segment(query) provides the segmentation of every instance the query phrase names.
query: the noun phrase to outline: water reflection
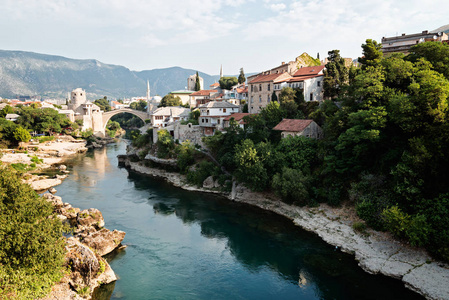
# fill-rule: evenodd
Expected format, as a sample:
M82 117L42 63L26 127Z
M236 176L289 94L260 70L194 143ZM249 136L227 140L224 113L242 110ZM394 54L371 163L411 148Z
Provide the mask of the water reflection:
M405 289L399 281L368 275L361 270L351 256L343 254L326 245L315 235L301 230L286 219L252 207L232 202L209 194L193 193L175 188L162 181L139 175L117 167L116 155L124 153L125 144L108 146L107 152L103 149L90 152L71 166L72 174L58 189L58 194L73 205L82 208L96 207L102 211L108 228L126 231L125 243L129 246L124 250L114 252L106 257L119 278L111 299L322 299L418 299L417 295Z
M228 200L201 194L188 193L183 191L173 191L147 201L153 206L154 213L164 216L174 215L186 224L199 224L201 231L201 235L210 239L218 239L226 241L227 248L234 257L251 272L257 272L269 268L285 280L295 284L301 289L314 288L318 298L327 299L423 299L418 295L403 288L401 282L381 276L370 275L364 272L358 267L352 256L336 251L334 247L326 245L317 237L296 227L288 220L268 212L241 204L235 203L230 204ZM167 188L164 182L145 179L131 172L129 178L134 181L137 188L146 188L152 191L157 185L159 190ZM182 192L182 198L177 194Z

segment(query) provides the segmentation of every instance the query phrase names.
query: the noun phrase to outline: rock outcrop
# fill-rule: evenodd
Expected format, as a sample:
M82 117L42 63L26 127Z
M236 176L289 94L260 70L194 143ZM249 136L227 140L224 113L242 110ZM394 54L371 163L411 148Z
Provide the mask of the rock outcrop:
M102 228L105 224L104 219L101 212L97 209L93 208L89 208L79 212L77 216L77 219L78 231L82 231L84 228L93 227L98 230Z
M76 235L67 239L65 264L70 271L61 281L52 288L52 292L44 298L45 300L62 299L80 299L91 298L95 289L101 285L111 283L117 279L115 274L106 261L101 257L119 248L125 236L125 232L116 230L112 231L104 228L105 222L102 214L99 210L94 208L86 209L82 211L78 208L74 208L68 203L63 203L62 198L47 192L43 197L46 201L50 202L53 206L58 218L72 226Z
M87 234L81 234L77 235L83 243L93 249L98 255L103 256L111 252L121 245L126 233L122 231L115 230L111 231L105 228L94 232L90 232Z
M58 178L54 178L52 179L45 179L34 181L30 184L32 188L36 191L42 191L47 190L52 187L58 185L62 183L62 180Z

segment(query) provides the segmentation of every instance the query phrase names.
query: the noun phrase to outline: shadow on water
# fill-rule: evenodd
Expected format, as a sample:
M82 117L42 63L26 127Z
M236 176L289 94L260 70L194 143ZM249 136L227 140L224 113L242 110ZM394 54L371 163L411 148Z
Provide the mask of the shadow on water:
M162 180L158 180L118 168L116 155L125 152L123 145L108 145L107 149L91 150L83 156L77 156L67 164L72 175L58 188L58 195L76 207L84 208L95 207L101 210L106 221L106 228L122 230L127 233L124 243L128 245L126 249L115 251L105 257L120 278L115 285L106 286L96 292L96 300L105 299L416 299L423 299L418 295L404 288L401 282L387 277L370 275L358 267L354 257L343 253L326 244L314 234L304 231L285 218L266 211L209 194L190 192L173 187Z
M419 295L406 289L400 281L383 276L370 275L357 266L353 256L341 252L326 244L318 237L297 227L288 219L260 209L243 204L230 202L226 199L207 194L188 192L174 188L162 180L152 179L130 172L129 179L133 181L136 189L157 191L159 197L150 197L147 202L153 207L154 213L164 216L170 216L174 215L186 224L198 224L201 229L201 235L210 239L218 239L225 240L230 253L246 268L251 272L257 272L264 268L268 268L277 273L285 280L295 284L302 288L311 283L316 284L318 298L327 299L424 299Z

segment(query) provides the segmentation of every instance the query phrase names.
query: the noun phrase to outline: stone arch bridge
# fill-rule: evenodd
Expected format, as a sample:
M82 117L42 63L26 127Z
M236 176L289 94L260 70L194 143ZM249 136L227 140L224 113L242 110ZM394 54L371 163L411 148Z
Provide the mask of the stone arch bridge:
M144 123L145 125L145 120L150 119L150 114L146 112L132 109L128 108L120 108L122 109L117 109L106 112L103 112L101 118L102 123L99 127L102 129L94 133L97 135L101 135L105 136L105 132L106 126L111 117L112 117L118 114L125 113L129 113L134 115L140 118Z

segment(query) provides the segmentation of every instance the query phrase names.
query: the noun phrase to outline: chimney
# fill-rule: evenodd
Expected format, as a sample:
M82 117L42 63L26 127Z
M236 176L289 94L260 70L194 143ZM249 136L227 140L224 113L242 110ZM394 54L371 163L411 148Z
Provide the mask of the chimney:
M426 31L422 31L422 34L428 34L428 30L424 30Z
M407 34L403 33L402 36L405 36Z

